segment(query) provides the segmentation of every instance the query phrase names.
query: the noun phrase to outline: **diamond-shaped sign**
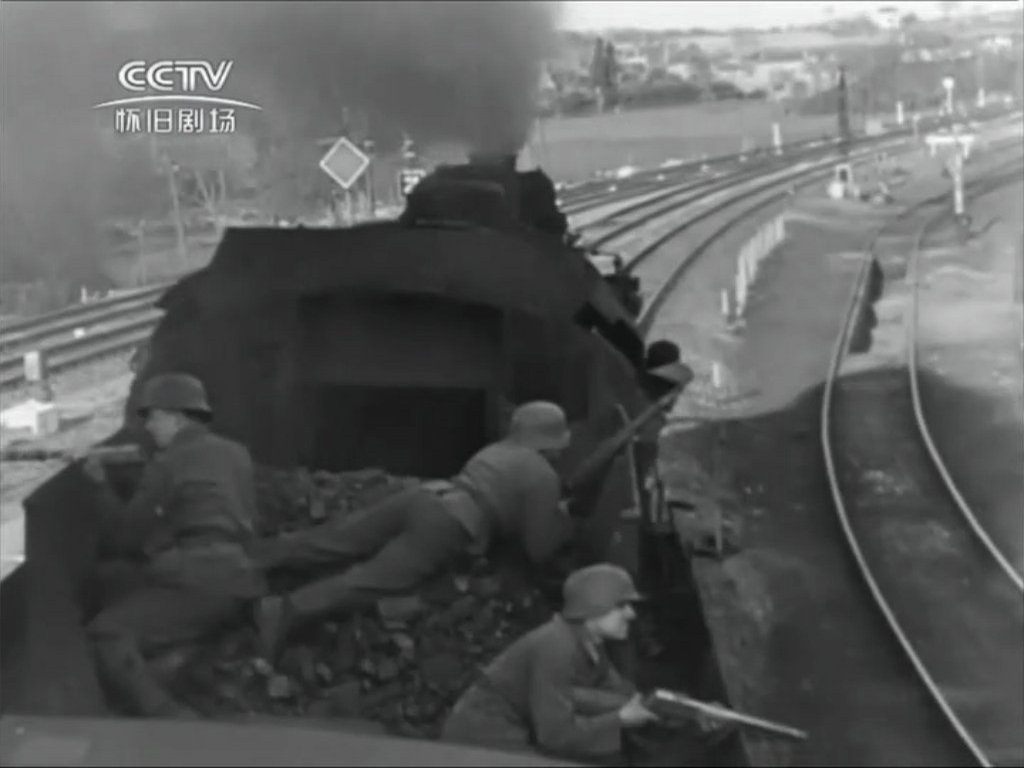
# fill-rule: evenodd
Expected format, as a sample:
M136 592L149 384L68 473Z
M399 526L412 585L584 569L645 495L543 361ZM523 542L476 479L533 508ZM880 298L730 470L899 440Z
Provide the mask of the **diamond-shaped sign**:
M341 137L324 156L319 163L322 170L326 173L344 189L348 190L364 173L370 162L370 158L345 137Z

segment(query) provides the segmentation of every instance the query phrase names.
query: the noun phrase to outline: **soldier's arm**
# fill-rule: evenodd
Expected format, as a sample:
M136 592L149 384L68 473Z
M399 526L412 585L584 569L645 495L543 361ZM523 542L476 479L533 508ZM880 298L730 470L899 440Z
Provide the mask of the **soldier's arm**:
M524 516L522 531L524 548L529 559L534 565L541 565L550 562L572 537L572 522L560 498L560 484L557 476L553 472L548 475L535 477L527 486L522 508Z
M573 703L577 712L587 715L596 715L616 712L627 703L631 694L603 688L577 687L572 688Z
M133 496L126 502L122 502L105 479L97 485L97 499L105 535L109 542L119 549L129 548L143 540L160 518L162 504L166 502L166 496L169 486L168 470L164 462L157 458L147 463Z
M601 686L602 690L606 690L614 695L621 696L623 704L638 691L634 683L621 675L614 665L609 664L607 668L607 672Z
M256 495L254 468L250 453L246 448L242 447L237 473L241 507L241 512L244 516L240 523L248 536L255 536L258 529L259 513Z
M562 653L543 650L533 664L529 682L529 699L530 719L539 745L543 750L569 758L590 758L612 756L622 749L622 726L617 708L607 711L602 707L577 706L571 679L572 662Z

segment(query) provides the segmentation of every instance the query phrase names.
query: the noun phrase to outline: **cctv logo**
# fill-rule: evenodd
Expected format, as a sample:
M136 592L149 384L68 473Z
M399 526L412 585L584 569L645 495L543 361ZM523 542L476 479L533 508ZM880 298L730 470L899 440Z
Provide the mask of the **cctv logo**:
M141 92L147 89L166 92L175 90L175 80L180 82L179 89L184 92L195 91L197 80L201 77L205 82L208 90L218 91L222 89L233 66L233 61L222 61L215 69L209 61L160 61L147 66L145 61L130 61L120 68L117 79L125 90Z
M151 63L141 60L134 60L126 63L119 69L117 79L122 88L133 93L159 92L113 100L94 105L94 109L113 106L173 101L182 102L197 102L261 110L260 106L247 102L217 96L201 95L195 93L202 83L208 91L218 92L223 88L233 67L233 61L222 61L215 65L208 61L186 60L163 60Z

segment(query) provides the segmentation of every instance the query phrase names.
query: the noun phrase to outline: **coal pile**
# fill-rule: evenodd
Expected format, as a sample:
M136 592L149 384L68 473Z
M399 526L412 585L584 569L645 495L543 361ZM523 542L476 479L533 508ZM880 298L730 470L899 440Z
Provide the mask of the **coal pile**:
M417 478L394 476L376 468L343 473L308 470L304 468L285 469L257 466L255 472L259 534L263 536L272 536L285 532L303 529L339 515L346 515L420 482Z
M210 717L227 718L249 715L367 719L379 722L394 734L435 739L451 706L484 667L514 639L547 620L554 609L517 572L480 559L436 578L413 595L380 600L375 609L315 625L293 640L274 669L258 655L254 627L244 626L199 649L168 684L184 702ZM261 469L258 474L258 502L264 535L307 527L335 514L345 514L406 487L416 479L392 477L376 470L341 475Z

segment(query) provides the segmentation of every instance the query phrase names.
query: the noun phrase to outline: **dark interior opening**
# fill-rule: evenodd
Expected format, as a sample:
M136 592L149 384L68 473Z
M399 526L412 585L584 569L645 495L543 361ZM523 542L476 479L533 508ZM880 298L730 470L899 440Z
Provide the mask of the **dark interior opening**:
M390 387L335 384L318 384L315 389L314 437L313 467L330 471L346 471L378 467L395 474L434 477L450 476L458 471L466 460L487 442L487 395L483 389L427 387Z

